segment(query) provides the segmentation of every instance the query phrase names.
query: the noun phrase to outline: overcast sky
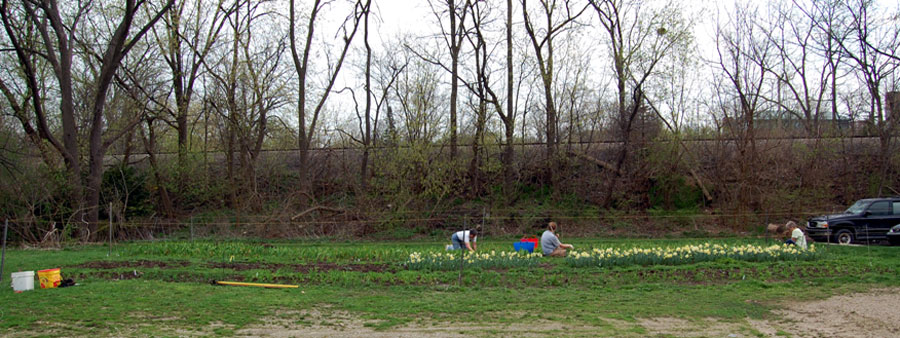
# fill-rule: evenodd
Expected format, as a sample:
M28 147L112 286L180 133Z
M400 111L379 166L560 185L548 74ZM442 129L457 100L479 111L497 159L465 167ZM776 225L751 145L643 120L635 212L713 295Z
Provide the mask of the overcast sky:
M396 43L398 36L405 35L420 37L432 36L440 32L440 26L427 0L374 0L378 19L373 22L375 26L371 36L373 47L377 50L388 44ZM715 32L719 20L725 21L735 2L734 0L684 0L681 4L684 16L694 21L693 34L699 60L716 60ZM600 32L594 23L594 27L587 27L584 31L585 42L592 45L580 45L576 48L589 50L591 72L590 81L606 81L599 78L608 71L609 64L606 60L608 52L602 47L607 39L599 37ZM335 111L347 113L353 104L346 94L335 95L330 98L329 104ZM336 88L347 86L358 86L360 79L358 71L345 69ZM711 69L702 66L694 76L698 79L694 87L712 88L709 77L713 74ZM518 9L521 5L520 0L514 0L513 5L516 11L513 16L516 34L523 34L522 17ZM876 0L881 8L896 11L900 4L894 0ZM584 15L584 22L596 23L596 13L590 8ZM747 0L751 4L759 6L762 16L769 1L761 0ZM505 0L488 0L501 6L500 11L505 14ZM505 36L494 38L495 43L501 44ZM658 4L665 1L644 0L645 3ZM497 51L505 55L505 44ZM343 120L349 116L333 116L339 120ZM361 46L361 42L356 42L356 47Z
M377 31L382 40L389 40L401 33L411 33L415 35L425 35L439 32L436 22L436 18L428 4L428 0L382 0L376 2L376 9L381 19ZM715 25L714 14L717 8L725 6L734 1L728 0L686 0L683 8L691 14L705 13L705 15L697 15L698 22L695 27L695 35L698 42L714 40ZM513 19L515 25L522 22L521 13L515 13ZM519 0L513 0L513 6L519 8ZM584 13L589 16L596 16L592 10ZM490 0L501 2L505 4L504 0Z

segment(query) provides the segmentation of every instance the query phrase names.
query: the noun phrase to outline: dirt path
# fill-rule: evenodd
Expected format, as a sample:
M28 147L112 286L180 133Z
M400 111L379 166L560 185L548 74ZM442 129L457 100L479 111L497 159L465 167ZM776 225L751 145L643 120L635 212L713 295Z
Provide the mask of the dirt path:
M714 319L690 320L675 318L640 319L635 323L609 319L606 326L598 327L583 326L546 321L539 323L503 324L499 326L418 322L384 330L375 330L377 323L367 322L349 313L327 309L278 314L261 325L252 326L235 332L238 336L305 337L429 337L500 336L534 337L551 335L572 336L626 336L727 337L731 338L764 336L769 337L793 336L802 337L900 337L900 320L895 320L896 309L900 308L900 287L832 297L824 300L808 302L790 303L783 309L774 311L777 319L769 320L748 320L735 322L725 322Z
M870 292L831 297L825 300L795 304L783 310L775 311L785 319L772 326L800 337L900 337L900 320L897 320L897 311L900 306L900 288L870 290ZM760 331L766 333L767 325L772 323L760 323L759 327Z
M900 337L900 321L894 319L900 304L900 287L891 289L876 289L866 292L837 296L818 301L790 303L783 309L774 311L775 319L767 320L759 320L747 319L745 323L725 323L712 319L696 322L672 318L666 318L650 320L641 320L640 324L653 335L669 335L683 337L745 337L762 335L768 337L790 336L799 337Z

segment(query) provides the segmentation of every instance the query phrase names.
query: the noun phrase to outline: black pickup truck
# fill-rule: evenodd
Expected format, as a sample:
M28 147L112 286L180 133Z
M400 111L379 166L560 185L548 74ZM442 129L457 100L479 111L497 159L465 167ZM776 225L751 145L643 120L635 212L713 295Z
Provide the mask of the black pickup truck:
M885 240L890 229L894 226L900 224L900 197L891 197L889 198L879 198L863 199L856 202L842 214L813 217L808 220L807 229L808 235L817 241L830 242L845 244L860 240L864 241Z

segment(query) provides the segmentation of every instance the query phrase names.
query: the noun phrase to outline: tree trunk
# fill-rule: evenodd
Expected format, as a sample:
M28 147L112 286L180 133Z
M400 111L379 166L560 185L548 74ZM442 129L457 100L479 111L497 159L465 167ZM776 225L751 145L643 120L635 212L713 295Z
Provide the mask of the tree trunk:
M51 142L63 156L66 163L72 201L78 203L72 216L77 221L86 221L88 233L92 233L98 226L100 188L103 174L103 156L108 145L121 135L114 136L104 142L104 111L107 93L114 76L126 54L173 5L174 0L170 0L157 12L130 38L129 32L135 16L141 9L143 1L128 0L124 2L122 17L108 41L92 41L96 44L106 46L99 58L99 71L93 79L86 79L87 88L93 97L89 98L87 104L90 110L89 137L87 144L89 159L89 171L86 182L82 182L82 175L78 125L76 120L72 68L77 39L77 22L89 14L90 6L82 8L75 14L65 12L66 16L73 15L71 23L64 19L56 1L23 2L26 14L25 19L33 25L28 28L35 28L40 31L40 40L34 48L25 48L20 44L16 36L25 36L11 27L5 1L2 16L5 29L24 72L29 79L28 86L31 91L38 126L43 138ZM40 95L44 87L36 82L36 72L30 56L39 54L47 60L58 82L59 108L62 122L63 142L61 147L49 130Z
M238 202L236 194L236 181L234 171L234 154L235 134L234 128L231 122L228 122L229 126L227 127L226 156L226 176L229 186L227 187L229 200L228 201L228 205L233 208L238 208Z
M313 180L309 172L309 148L308 144L305 140L301 140L301 146L299 150L299 167L300 187L299 191L307 195L307 196L311 196L309 189L313 186L312 182ZM306 203L301 202L302 206Z
M471 190L475 197L481 193L481 176L480 172L481 162L481 143L484 131L486 116L487 104L484 99L479 99L478 111L475 113L477 114L476 127L474 138L472 142L472 148L473 156L470 162L470 169L469 167L471 186Z
M369 40L369 15L371 8L371 0L367 0L365 8L364 35L364 41L366 52L365 77L365 90L366 94L365 115L365 128L363 138L363 152L360 170L360 186L365 194L368 187L369 173L368 167L369 157L369 151L372 144L372 131L371 118L372 98L371 79L372 49Z
M451 159L455 159L457 155L457 117L458 85L459 81L458 76L458 66L460 47L457 35L462 33L457 31L457 21L455 0L448 0L450 20L450 29L451 79L450 106L450 153Z
M101 138L103 125L100 113L95 116L93 128L91 135L89 149L90 153L89 162L89 174L87 178L87 193L85 197L86 204L89 208L85 220L88 224L88 228L91 235L96 234L99 227L100 195L101 192L102 178L104 171L103 159L105 151Z
M507 110L506 119L504 119L506 144L503 156L504 172L506 187L511 188L513 181L514 169L513 171L514 156L513 147L515 122L514 94L513 89L514 82L513 71L513 55L512 32L512 0L507 0L507 12L506 31L507 53L506 57L507 65Z
M147 122L148 133L148 137L143 136L143 129L141 129L141 135L156 183L159 199L161 211L162 214L169 218L174 218L175 215L173 205L166 186L167 182L161 173L156 156L156 137L154 125L154 119L150 118Z
M179 110L176 119L176 123L178 135L178 162L180 171L186 167L187 158L187 154L189 150L188 143L189 138L188 134L189 130L187 109L189 108L187 103L178 104Z

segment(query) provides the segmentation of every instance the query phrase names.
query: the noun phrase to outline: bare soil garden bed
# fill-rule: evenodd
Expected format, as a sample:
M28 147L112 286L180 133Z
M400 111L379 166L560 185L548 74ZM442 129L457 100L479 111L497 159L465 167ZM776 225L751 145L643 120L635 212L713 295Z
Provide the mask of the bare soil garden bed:
M297 264L257 263L232 263L209 263L205 264L206 267L218 269L229 269L237 271L256 270L266 270L275 271L285 269L303 273L314 271L324 272L331 271L380 272L396 272L400 267L388 264L341 264L322 262L323 263ZM140 260L138 261L96 261L88 262L74 266L78 268L101 269L142 268L156 268L167 269L191 266L191 263L186 261L158 261Z
M212 268L221 268L241 271L259 269L277 271L275 270L288 269L296 272L307 273L313 271L325 272L330 271L340 271L369 272L395 272L400 268L389 264L341 264L322 262L323 263L300 264L283 264L261 263L209 263L208 266Z
M185 261L158 261L140 260L138 261L96 261L88 262L74 266L78 268L103 269L132 268L162 268L185 267L190 265L192 263Z

